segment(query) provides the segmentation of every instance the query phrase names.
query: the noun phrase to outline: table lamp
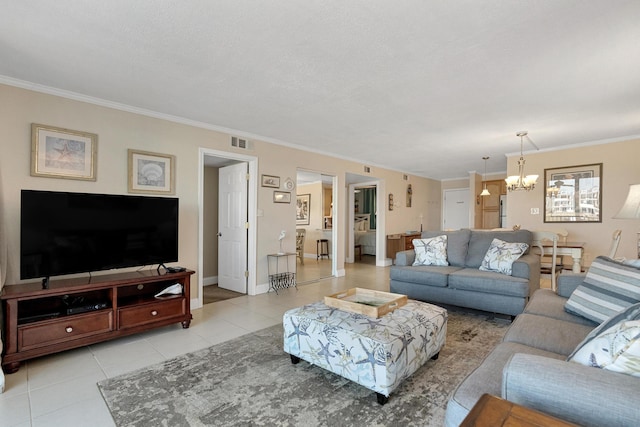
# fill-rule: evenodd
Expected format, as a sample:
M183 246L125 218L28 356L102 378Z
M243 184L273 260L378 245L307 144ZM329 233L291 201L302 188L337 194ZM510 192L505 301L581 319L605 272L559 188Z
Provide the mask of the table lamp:
M640 184L629 184L629 189L627 197L622 207L618 213L613 217L616 219L640 219ZM638 254L638 258L640 258L640 233L638 233L637 248Z

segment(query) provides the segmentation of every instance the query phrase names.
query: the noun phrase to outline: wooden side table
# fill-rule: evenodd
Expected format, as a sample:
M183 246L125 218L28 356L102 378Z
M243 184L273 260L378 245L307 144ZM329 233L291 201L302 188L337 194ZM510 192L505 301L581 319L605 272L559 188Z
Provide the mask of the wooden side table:
M576 425L545 414L488 394L483 394L479 400L460 425L460 427L505 427L510 426L533 427L577 427Z

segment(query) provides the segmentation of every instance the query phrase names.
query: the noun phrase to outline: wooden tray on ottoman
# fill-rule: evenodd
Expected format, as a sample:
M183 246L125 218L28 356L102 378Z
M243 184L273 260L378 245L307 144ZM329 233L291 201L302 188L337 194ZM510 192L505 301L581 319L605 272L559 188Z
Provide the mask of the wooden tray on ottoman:
M372 317L378 318L408 303L406 295L385 292L361 288L352 288L345 291L339 292L325 297L324 302L327 306Z

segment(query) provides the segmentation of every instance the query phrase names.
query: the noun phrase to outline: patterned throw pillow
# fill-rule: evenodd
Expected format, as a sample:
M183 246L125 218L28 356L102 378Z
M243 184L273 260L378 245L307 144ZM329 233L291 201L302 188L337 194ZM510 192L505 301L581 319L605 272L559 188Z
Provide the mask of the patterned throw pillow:
M447 236L445 235L435 237L426 239L413 239L412 241L415 253L415 260L413 266L425 265L444 266L448 266L449 264L447 258Z
M640 268L624 264L603 256L599 256L592 263L583 282L571 295L565 305L565 311L587 318L597 323L601 323L625 308L640 301Z
M527 243L510 243L496 238L495 237L486 253L481 265L478 269L485 271L493 271L508 275L512 274L512 263L525 253L529 246Z
M607 320L591 332L566 360L588 366L601 368L634 376L640 376L640 303L631 306Z

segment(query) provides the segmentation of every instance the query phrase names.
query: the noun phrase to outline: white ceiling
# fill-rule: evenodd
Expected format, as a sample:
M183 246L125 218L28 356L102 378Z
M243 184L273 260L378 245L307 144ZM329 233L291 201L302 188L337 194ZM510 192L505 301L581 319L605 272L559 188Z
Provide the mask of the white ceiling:
M257 1L57 0L0 0L0 83L72 93L191 121L251 138L296 145L410 173L440 179L468 176L470 170L484 171L483 156L490 156L487 172L506 171L505 153L517 153L521 147L515 133L524 129L542 151L557 147L640 135L640 1L636 0L463 0Z

